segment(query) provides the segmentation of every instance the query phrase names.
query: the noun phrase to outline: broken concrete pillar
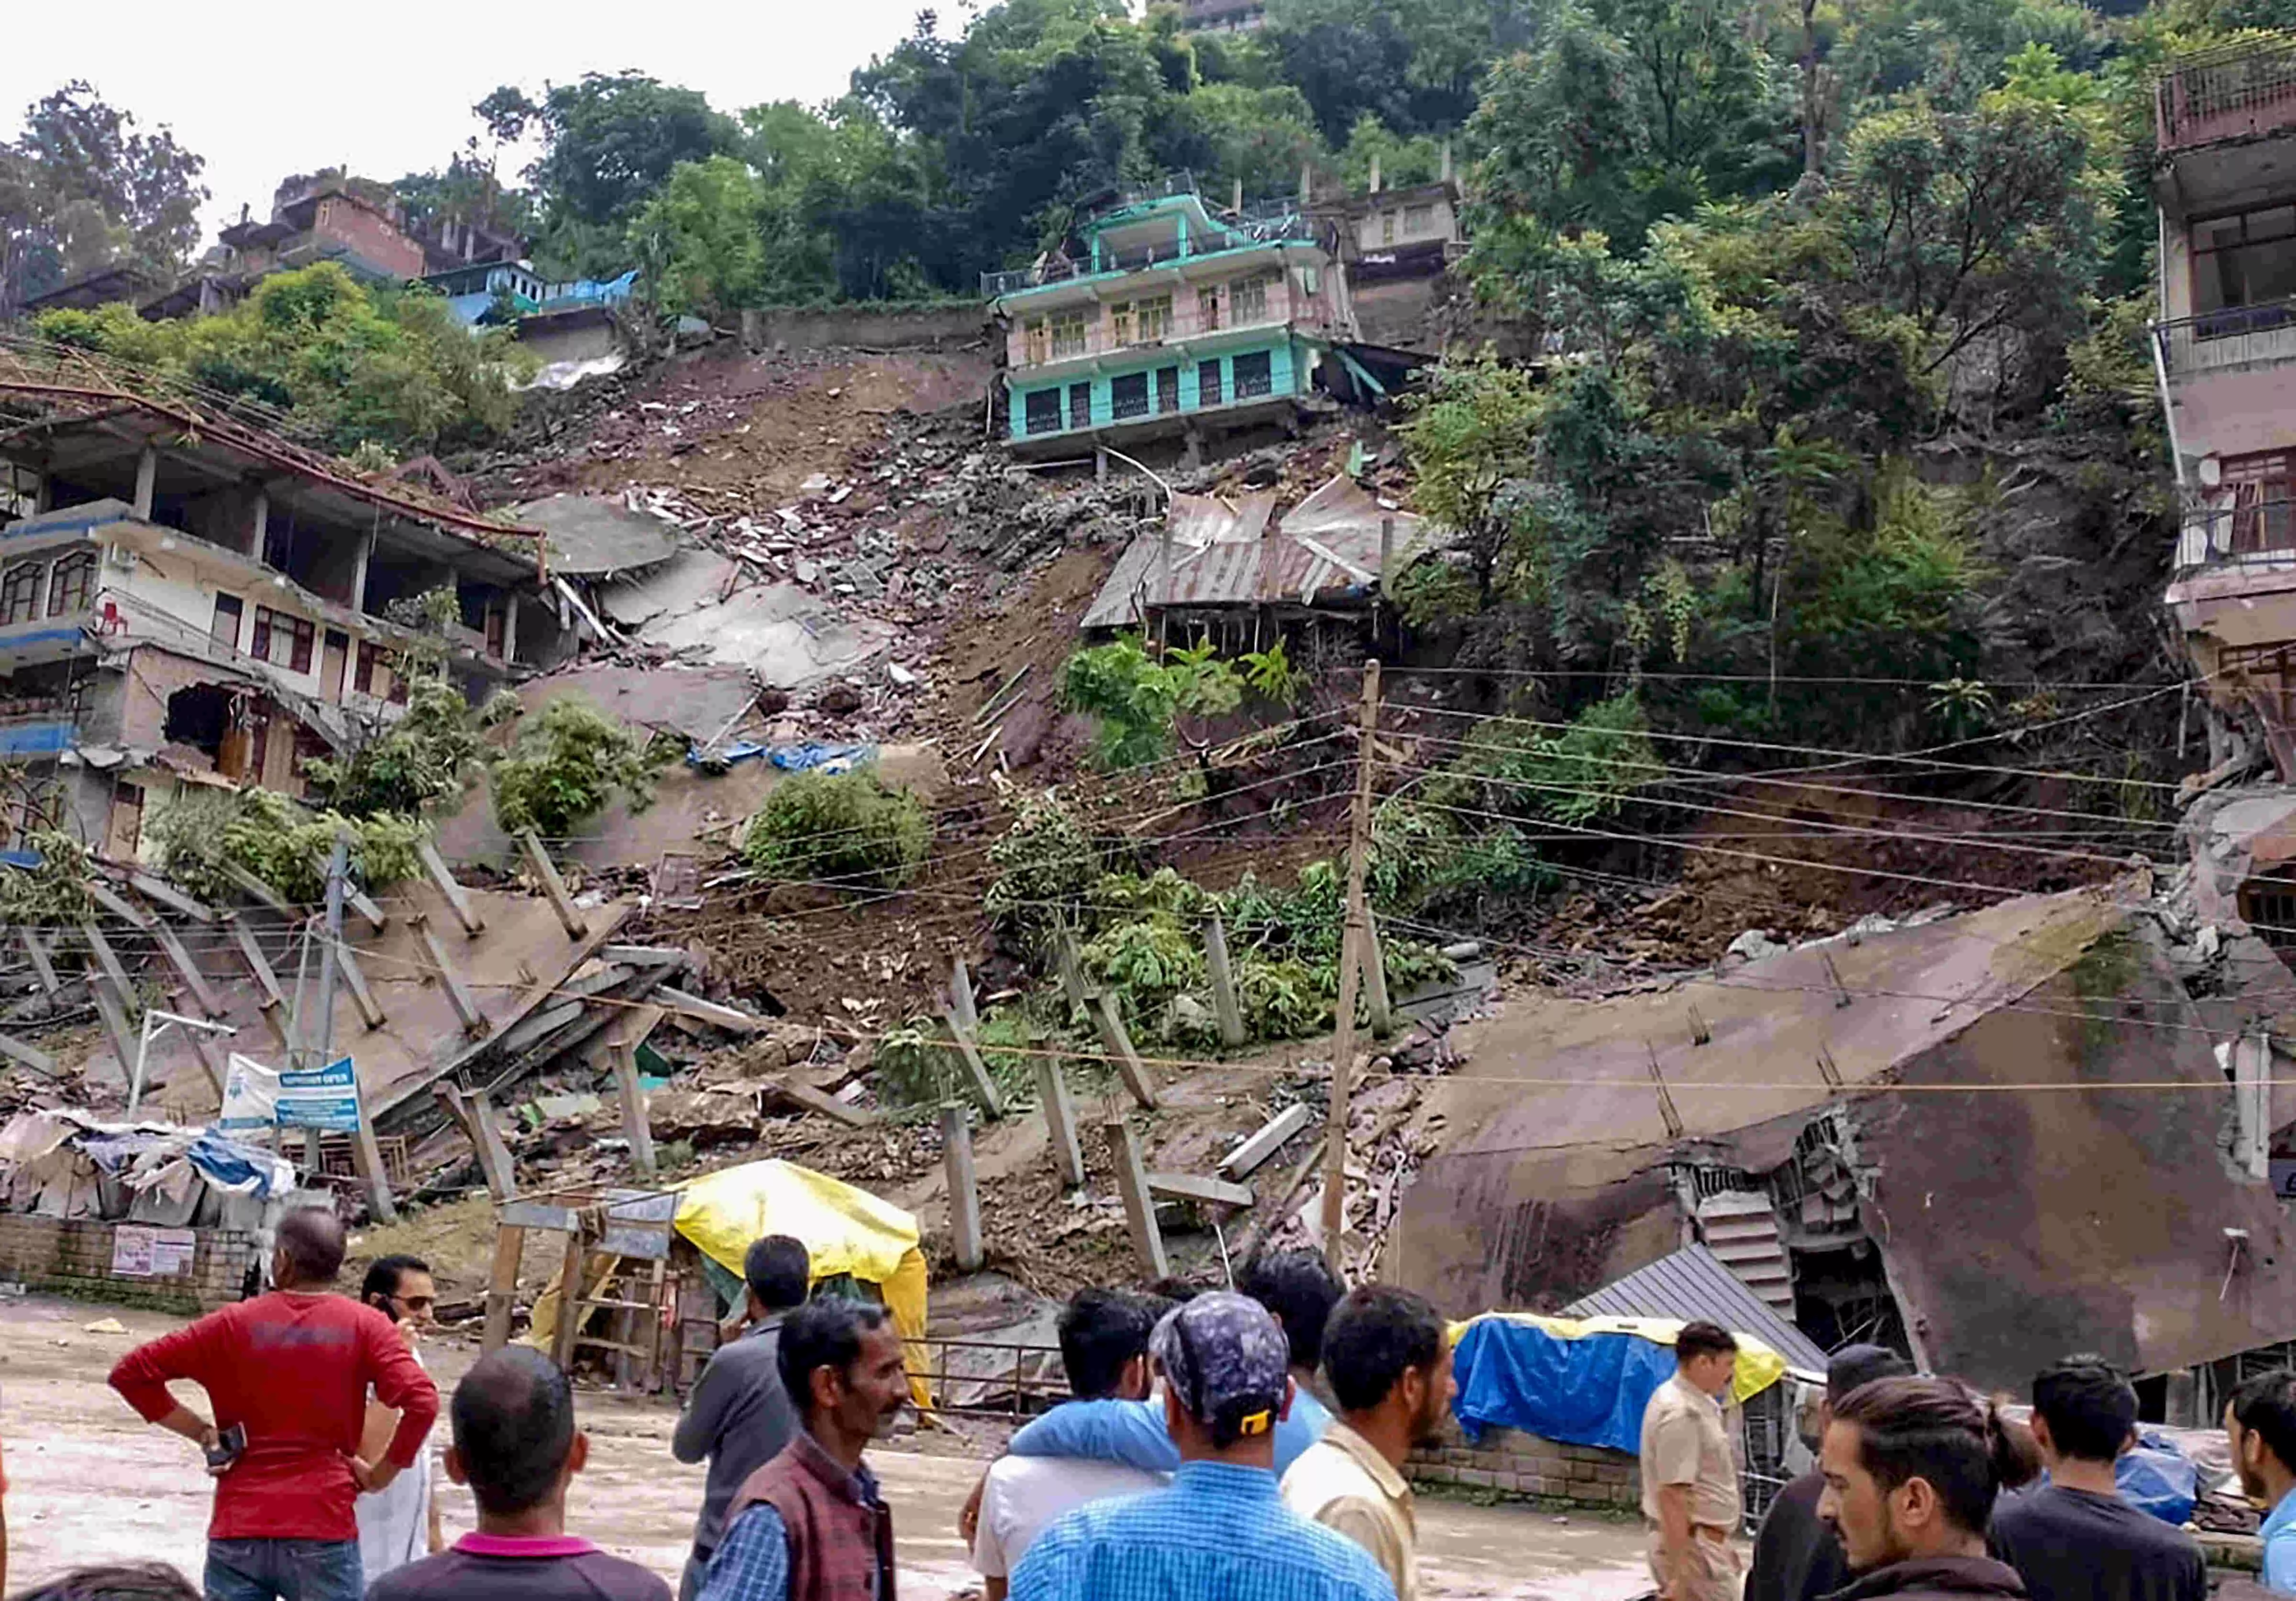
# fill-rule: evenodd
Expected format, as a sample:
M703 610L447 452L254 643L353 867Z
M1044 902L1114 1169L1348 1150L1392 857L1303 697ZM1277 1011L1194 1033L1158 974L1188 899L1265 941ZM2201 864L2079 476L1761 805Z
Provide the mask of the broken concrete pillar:
M1221 919L1216 914L1206 926L1206 955L1216 1017L1224 1043L1231 1049L1244 1044L1247 1036L1242 1017L1228 948Z
M977 1271L985 1261L979 1194L968 1114L963 1104L952 1102L942 1107L942 1122L954 1256L960 1271Z
M570 939L580 941L588 935L587 922L536 833L529 829L519 836L520 844Z
M1158 1279L1169 1276L1169 1269L1136 1136L1125 1120L1115 1117L1103 1124L1103 1137L1113 1164L1130 1234L1146 1277Z
M134 494L133 513L138 520L149 522L152 516L156 487L157 450L147 443L139 453Z
M254 494L248 542L244 553L253 560L260 561L264 559L267 536L269 504L267 488L258 486Z
M1033 1065L1052 1148L1064 1181L1073 1188L1085 1185L1086 1174L1078 1136L1077 1113L1058 1059L1048 1055L1037 1058Z

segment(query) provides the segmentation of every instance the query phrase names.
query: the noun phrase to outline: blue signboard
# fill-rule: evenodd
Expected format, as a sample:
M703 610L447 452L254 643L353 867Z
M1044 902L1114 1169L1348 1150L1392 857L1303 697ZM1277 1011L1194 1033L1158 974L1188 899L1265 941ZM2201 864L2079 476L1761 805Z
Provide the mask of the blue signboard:
M335 1132L357 1133L362 1116L353 1058L345 1057L316 1070L282 1072L277 1094L277 1123L283 1128L307 1128Z

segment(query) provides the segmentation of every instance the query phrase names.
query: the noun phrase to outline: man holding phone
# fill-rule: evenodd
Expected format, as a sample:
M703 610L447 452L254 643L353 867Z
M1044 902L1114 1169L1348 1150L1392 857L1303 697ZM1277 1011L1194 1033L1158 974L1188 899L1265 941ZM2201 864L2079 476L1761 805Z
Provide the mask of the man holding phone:
M360 1493L383 1491L414 1461L439 1409L437 1391L388 1316L330 1292L345 1254L344 1227L331 1211L303 1207L285 1213L277 1225L272 1292L224 1309L127 1353L110 1376L111 1385L144 1418L201 1446L217 1481L203 1584L208 1601L358 1601L365 1587L353 1505ZM384 1455L373 1460L358 1455L369 1391L401 1416ZM167 1386L180 1378L203 1386L215 1413L212 1424L179 1402Z

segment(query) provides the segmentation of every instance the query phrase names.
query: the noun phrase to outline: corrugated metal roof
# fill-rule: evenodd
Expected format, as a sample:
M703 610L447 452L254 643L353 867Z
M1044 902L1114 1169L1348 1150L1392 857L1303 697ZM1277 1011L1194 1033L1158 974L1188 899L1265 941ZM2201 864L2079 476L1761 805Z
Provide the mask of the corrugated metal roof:
M1705 1246L1693 1245L1646 1265L1564 1308L1559 1315L1568 1317L1611 1316L1710 1320L1763 1340L1796 1368L1823 1376L1828 1355L1743 1284Z
M1215 496L1174 495L1168 513L1166 531L1139 535L1121 556L1079 624L1080 629L1122 628L1142 624L1149 604L1184 607L1241 606L1264 602L1313 604L1324 594L1366 593L1376 587L1382 561L1382 522L1394 525L1386 556L1397 572L1436 545L1429 523L1414 513L1384 508L1345 474L1334 477L1270 527L1275 495L1266 492L1245 495L1234 503ZM1166 540L1171 544L1168 592L1161 568Z

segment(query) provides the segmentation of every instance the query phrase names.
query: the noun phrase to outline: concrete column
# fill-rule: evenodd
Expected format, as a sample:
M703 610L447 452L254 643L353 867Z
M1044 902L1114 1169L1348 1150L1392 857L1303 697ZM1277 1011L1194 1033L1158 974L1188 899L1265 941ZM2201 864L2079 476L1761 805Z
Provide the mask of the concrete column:
M514 590L505 593L502 651L502 659L506 664L516 661L520 596Z
M148 521L152 515L156 477L157 453L154 448L147 445L141 452L138 462L133 506L134 514L140 519Z
M1441 145L1441 164L1440 174L1441 181L1447 184L1454 180L1455 171L1453 143L1447 138Z
M1368 183L1369 192L1375 194L1380 192L1382 187L1382 164L1380 156L1375 152L1371 158Z
M245 553L252 559L259 561L263 560L267 538L268 504L267 488L258 486L254 497L249 544Z
M370 563L374 543L373 532L361 534L357 551L349 605L354 612L365 612L365 592Z

